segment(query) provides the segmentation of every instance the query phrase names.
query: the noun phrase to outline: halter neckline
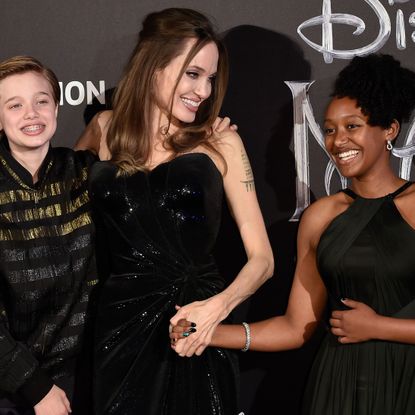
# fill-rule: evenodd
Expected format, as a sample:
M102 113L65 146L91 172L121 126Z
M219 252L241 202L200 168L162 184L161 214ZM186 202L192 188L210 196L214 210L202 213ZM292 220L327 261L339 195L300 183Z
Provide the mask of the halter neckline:
M358 198L372 200L387 198L390 199L394 199L397 195L401 193L405 190L411 185L414 183L412 181L408 181L401 186L396 190L393 192L381 197L373 198L366 198L359 195L349 188L343 189L341 191L354 199Z

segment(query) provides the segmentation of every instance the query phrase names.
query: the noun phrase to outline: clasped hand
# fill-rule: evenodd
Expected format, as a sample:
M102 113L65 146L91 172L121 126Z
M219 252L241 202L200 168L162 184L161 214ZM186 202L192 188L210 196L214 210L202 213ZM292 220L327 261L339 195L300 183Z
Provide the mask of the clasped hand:
M170 329L171 333L170 337L172 340L172 348L181 356L190 357L194 355L200 355L210 343L214 331L217 326L227 315L223 301L217 295L206 300L201 301L197 301L181 307L176 306L177 312L174 317L170 320L171 325ZM185 338L182 333L192 333ZM179 335L176 334L179 330Z
M331 332L338 337L338 341L343 344L363 342L375 338L376 323L377 323L379 316L373 309L364 303L348 299L342 299L342 301L350 310L337 310L332 312L330 320Z

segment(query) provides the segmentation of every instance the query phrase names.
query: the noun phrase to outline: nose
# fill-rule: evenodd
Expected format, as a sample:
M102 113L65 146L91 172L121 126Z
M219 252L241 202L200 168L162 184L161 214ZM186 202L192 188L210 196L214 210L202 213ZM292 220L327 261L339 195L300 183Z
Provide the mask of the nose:
M337 131L334 136L334 142L335 146L340 147L344 146L349 140L348 133L346 130L341 129Z
M211 93L211 88L212 88L210 80L201 79L196 86L195 90L194 91L201 99L205 99L209 97Z
M34 105L33 104L29 104L26 108L26 110L24 116L25 119L31 119L36 118L38 117L38 113Z

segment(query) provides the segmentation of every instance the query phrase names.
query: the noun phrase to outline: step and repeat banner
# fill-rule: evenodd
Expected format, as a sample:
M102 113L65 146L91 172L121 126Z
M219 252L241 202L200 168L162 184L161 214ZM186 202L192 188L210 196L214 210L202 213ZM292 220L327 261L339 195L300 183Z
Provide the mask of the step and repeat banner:
M235 311L235 321L252 321L284 313L291 284L295 262L295 243L298 220L305 207L317 198L336 191L347 183L342 182L324 150L322 130L322 118L334 77L353 56L377 52L392 54L406 66L415 69L415 0L189 0L185 1L159 0L37 0L1 0L0 5L0 22L3 36L0 48L0 59L20 54L32 55L53 69L59 78L62 92L59 113L59 125L54 145L72 146L94 113L109 106L108 98L119 79L125 64L135 44L143 17L150 12L168 7L188 7L201 11L210 17L223 35L229 52L231 68L229 87L222 111L236 123L249 155L255 176L258 196L276 259L276 274L254 296ZM241 353L241 411L246 415L261 415L271 413L294 415L298 413L303 388L312 359L324 327L301 350L279 353ZM221 234L215 251L222 271L229 281L233 279L245 260L244 251L237 231L225 206ZM415 119L403 127L393 159L394 166L403 178L412 178L415 133Z

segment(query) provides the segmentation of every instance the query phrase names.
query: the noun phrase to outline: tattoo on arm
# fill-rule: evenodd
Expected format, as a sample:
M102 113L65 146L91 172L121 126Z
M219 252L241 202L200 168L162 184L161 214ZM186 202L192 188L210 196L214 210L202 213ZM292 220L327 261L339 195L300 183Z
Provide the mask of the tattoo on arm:
M247 192L252 191L254 191L255 187L253 174L248 157L244 149L242 149L241 152L241 157L245 172L245 180L241 180L241 183L245 184L245 187Z

